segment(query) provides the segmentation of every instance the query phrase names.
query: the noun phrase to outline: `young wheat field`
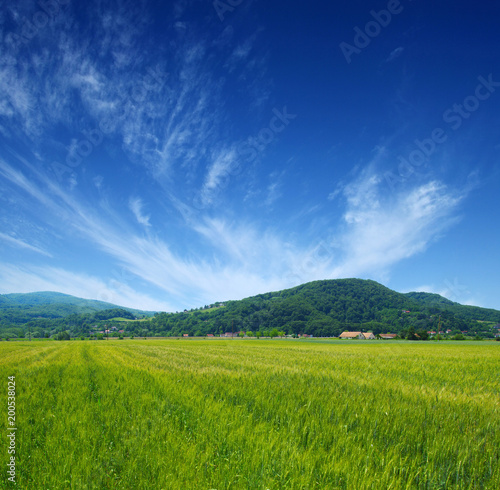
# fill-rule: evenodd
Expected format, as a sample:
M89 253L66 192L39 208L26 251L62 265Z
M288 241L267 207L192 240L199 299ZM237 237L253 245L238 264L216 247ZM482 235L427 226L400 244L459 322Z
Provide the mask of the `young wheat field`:
M16 426L15 455L17 488L30 489L350 489L500 489L500 344L492 342L459 342L425 343L365 341L203 340L131 340L103 341L29 342L1 342L0 367L3 383L0 429L7 434L7 385L9 376L16 376ZM15 487L7 475L8 438L3 437L1 488Z

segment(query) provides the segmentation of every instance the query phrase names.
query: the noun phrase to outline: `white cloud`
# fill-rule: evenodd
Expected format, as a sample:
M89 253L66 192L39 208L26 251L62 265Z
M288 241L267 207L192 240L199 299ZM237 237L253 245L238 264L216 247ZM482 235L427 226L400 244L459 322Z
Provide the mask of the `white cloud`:
M384 273L390 266L415 254L422 252L447 228L457 220L454 216L458 206L464 196L447 188L444 184L434 181L419 185L410 190L386 196L381 188L382 179L369 171L365 171L359 179L345 188L347 207L344 217L346 225L340 239L343 260L333 271L334 277L349 277L372 273Z
M392 51L385 61L387 63L391 62L401 56L404 51L404 48L402 47L398 47Z
M282 179L284 175L284 172L279 173L275 172L269 176L273 181L268 185L267 190L267 196L264 202L266 206L270 206L279 199L282 195Z
M138 223L144 226L149 227L151 226L150 221L150 216L143 215L143 201L139 198L131 198L129 201L129 206L135 217Z
M22 240L0 232L0 239L8 243L9 245L27 250L29 250L48 257L53 257L51 254L39 248L29 244Z
M47 205L51 204L50 198L44 194L34 182L26 177L23 173L17 170L0 158L0 174L6 179L16 186L22 189L22 190L36 199L42 204Z
M222 187L227 183L223 180L229 178L229 174L235 163L237 156L236 150L233 148L228 148L216 152L213 156L212 162L208 169L201 192L201 202L205 205L212 204L217 193L221 191Z
M101 250L119 267L168 295L175 309L202 304L216 300L233 299L292 286L309 280L343 277L364 277L375 274L385 274L396 263L424 250L451 224L462 196L436 181L416 186L410 191L384 196L381 179L368 170L344 188L346 207L342 226L328 236L336 223L328 223L323 241L320 237L310 237L310 245L300 246L294 241L290 241L270 227L264 228L249 220L229 221L221 217L200 218L188 209L185 213L186 226L199 235L189 250L173 253L170 243L151 233L146 236L139 236L110 209L94 208L80 199L76 193L67 193L54 182L30 167L39 180L27 180L21 172L15 171L0 161L0 170L14 184L22 188L47 209L51 216L58 216L60 226L78 231L88 244ZM138 223L149 226L149 217L144 215L142 199L136 198L129 202ZM218 177L232 159L221 157L211 179L213 192ZM124 298L136 294L123 289ZM110 288L108 284L99 286L105 291ZM123 290L115 287L115 296ZM61 287L70 283L60 280Z
M247 62L249 56L256 38L256 34L247 39L241 44L235 47L225 64L225 66L230 72L234 71L239 63Z

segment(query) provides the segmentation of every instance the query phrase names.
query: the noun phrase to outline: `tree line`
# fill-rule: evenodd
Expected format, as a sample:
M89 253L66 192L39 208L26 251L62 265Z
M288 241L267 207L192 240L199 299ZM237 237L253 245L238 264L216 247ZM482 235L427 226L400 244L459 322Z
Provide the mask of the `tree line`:
M22 325L0 324L0 332L10 329L13 336L21 336L30 331L33 336L44 337L67 331L73 336L85 335L106 329L124 330L126 336L181 336L185 334L192 336L218 335L228 332L250 332L264 336L274 332L281 332L285 335L307 334L317 337L338 337L344 330L372 332L376 335L382 333L395 333L403 337L423 339L429 331L444 331L456 336L465 332L470 335L493 336L492 323L500 323L500 311L458 305L435 295L420 293L400 294L372 281L345 279L310 282L292 289L262 294L237 301L228 301L213 308L208 307L177 313L158 312L145 321L122 321L136 319L136 315L125 309L110 309L93 313L71 314L63 318L34 318Z

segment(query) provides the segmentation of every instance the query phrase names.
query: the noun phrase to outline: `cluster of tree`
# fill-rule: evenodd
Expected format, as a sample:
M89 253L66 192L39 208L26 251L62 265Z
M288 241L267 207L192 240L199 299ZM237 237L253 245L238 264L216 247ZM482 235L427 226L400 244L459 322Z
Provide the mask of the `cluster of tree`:
M153 313L138 310L124 309L112 304L94 300L88 300L60 293L50 292L37 292L39 293L11 294L0 295L0 326L7 327L13 327L26 324L32 320L45 319L49 320L67 318L72 315L92 314L103 310L118 309L127 311L127 315L143 316Z
M439 296L422 293L399 294L373 281L350 279L312 282L291 289L263 294L237 301L231 301L181 313L157 313L149 319L141 321L123 321L135 319L134 314L124 309L115 308L91 313L70 314L63 318L41 318L31 319L22 326L22 334L29 329L34 336L45 337L67 331L73 336L88 335L90 331L109 329L114 326L125 331L126 336L180 336L184 334L200 336L230 332L251 332L256 335L265 336L275 332L291 335L306 334L318 337L327 336L339 336L343 330L371 331L375 334L391 332L410 339L425 339L429 331L449 331L456 335L466 332L484 337L493 336L491 322L500 323L500 311L458 305ZM3 325L11 329L13 325Z
M406 339L408 330L419 336L415 338L425 338L428 330L449 330L460 333L471 329L477 331L484 329L484 336L492 335L490 325L464 318L457 309L456 313L446 309L448 304L434 305L417 298L395 292L375 282L349 279L350 280L318 281L287 290L257 295L243 300L226 302L224 307L213 309L206 308L182 313L157 313L149 322L128 324L126 332L137 335L180 336L184 334L199 336L229 332L251 331L262 336L274 330L281 331L288 335L307 334L317 336L338 336L343 330L354 330L371 331L375 334L388 332L402 333ZM483 314L489 319L491 314L489 309ZM475 317L483 318L478 310ZM500 320L500 312L496 312L496 318Z
M473 306L463 305L449 300L437 294L417 292L411 292L404 295L420 304L428 307L428 311L432 314L436 314L442 311L452 313L461 319L467 321L479 320L485 322L499 323L499 311L497 310Z
M73 337L78 336L88 336L92 331L96 331L121 327L127 323L122 320L135 320L135 316L128 310L119 308L104 310L93 313L71 314L63 318L39 318L31 319L23 325L15 326L0 323L0 338L21 338L30 336L32 338L47 338L52 337L60 339L60 334L66 332ZM116 318L120 318L120 320L113 320Z

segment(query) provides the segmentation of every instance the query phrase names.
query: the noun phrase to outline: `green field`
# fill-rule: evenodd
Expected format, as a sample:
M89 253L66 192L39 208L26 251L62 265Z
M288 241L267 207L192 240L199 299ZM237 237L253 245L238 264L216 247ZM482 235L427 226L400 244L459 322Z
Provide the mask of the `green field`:
M327 342L251 340L132 340L45 342L0 342L0 367L3 383L0 423L2 434L7 434L7 377L16 376L16 488L51 489L305 489L390 489L411 488L434 489L500 489L500 343ZM7 479L8 440L3 436L1 488L15 487Z

